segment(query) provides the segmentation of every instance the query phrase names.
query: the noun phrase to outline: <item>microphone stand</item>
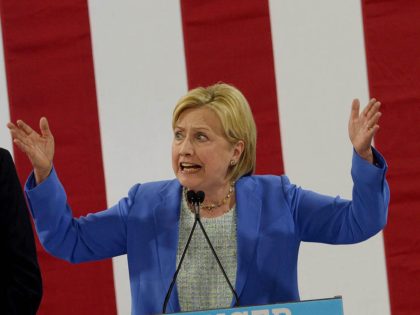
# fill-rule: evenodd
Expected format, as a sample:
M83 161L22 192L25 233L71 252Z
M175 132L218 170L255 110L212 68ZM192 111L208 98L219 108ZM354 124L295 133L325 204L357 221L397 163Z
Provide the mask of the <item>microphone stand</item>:
M239 298L227 275L221 263L211 242L201 221L199 213L199 207L200 207L199 203L194 204L196 216L195 222L198 222L199 225L211 250L213 255L215 258L219 267L222 272L225 279L228 284L231 291L235 298L235 307L238 307L240 304Z
M212 253L216 260L219 267L222 272L225 279L229 286L229 287L235 298L235 307L239 306L239 298L230 281L220 261L210 240L201 221L200 216L200 205L204 200L204 192L200 191L196 193L191 190L187 192L187 199L189 203L193 204L194 208L195 219L190 233L177 268L175 272L171 283L165 298L163 306L162 313L165 314L167 306L171 293L176 282L177 277L181 267L194 232L196 228L197 224L199 225L212 252Z
M195 213L195 219L186 244L182 254L176 270L174 274L169 288L165 297L162 312L164 315L166 312L167 304L168 304L171 293L176 282L177 277L181 267L192 238L192 236L196 228L199 217L199 207L198 210L194 207ZM191 190L187 192L187 202L193 204L193 205L198 204L197 199L197 194L193 191ZM201 203L204 199L204 195L201 201Z
M176 282L177 277L179 272L187 250L191 241L192 237L192 236L197 225L197 217L195 220L184 249L180 260L177 268L175 272L171 283L167 293L164 301L162 313L165 314L167 306L171 293Z

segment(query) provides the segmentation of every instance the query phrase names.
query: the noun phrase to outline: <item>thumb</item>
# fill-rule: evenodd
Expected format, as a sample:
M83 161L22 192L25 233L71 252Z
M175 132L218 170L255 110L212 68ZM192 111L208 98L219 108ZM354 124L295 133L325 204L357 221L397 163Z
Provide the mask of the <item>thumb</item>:
M360 101L358 99L354 99L352 103L350 118L350 120L354 120L358 118L359 116L360 105Z
M42 136L52 136L52 134L49 127L48 121L46 117L42 117L40 120L40 128Z

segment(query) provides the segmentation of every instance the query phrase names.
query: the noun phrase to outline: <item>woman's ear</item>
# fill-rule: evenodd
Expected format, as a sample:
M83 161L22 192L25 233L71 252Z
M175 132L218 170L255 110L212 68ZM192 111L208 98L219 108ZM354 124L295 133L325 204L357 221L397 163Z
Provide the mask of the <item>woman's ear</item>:
M238 163L243 152L245 147L245 144L243 140L239 140L234 144L233 149L234 149L233 152L232 160L236 161L235 162L235 164Z

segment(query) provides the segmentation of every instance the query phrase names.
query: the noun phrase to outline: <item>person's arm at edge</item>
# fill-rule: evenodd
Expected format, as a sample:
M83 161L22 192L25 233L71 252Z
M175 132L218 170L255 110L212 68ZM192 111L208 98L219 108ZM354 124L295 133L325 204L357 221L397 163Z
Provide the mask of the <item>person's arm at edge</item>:
M2 271L7 273L7 279L10 279L6 284L4 305L7 314L35 314L39 307L42 296L42 282L41 275L36 255L36 248L28 211L20 183L10 153L5 150L1 149L1 163L0 181L2 188L7 193L2 203L3 211L7 211L7 222L3 222L6 226L6 249L3 253L6 260L11 263Z

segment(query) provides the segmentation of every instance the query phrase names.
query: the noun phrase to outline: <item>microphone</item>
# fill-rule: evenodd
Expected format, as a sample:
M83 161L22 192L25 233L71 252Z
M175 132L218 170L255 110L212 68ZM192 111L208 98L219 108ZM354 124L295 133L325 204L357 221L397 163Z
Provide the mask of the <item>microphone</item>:
M196 199L198 204L200 204L204 201L205 195L206 194L202 191L198 191L196 194Z
M192 190L188 190L186 195L188 203L193 204L195 204L197 199L197 194Z
M200 191L196 193L192 190L188 190L190 191L187 191L186 197L189 204L192 204L194 208L195 217L196 221L200 218L199 207L198 205L203 202L204 198L204 192Z

